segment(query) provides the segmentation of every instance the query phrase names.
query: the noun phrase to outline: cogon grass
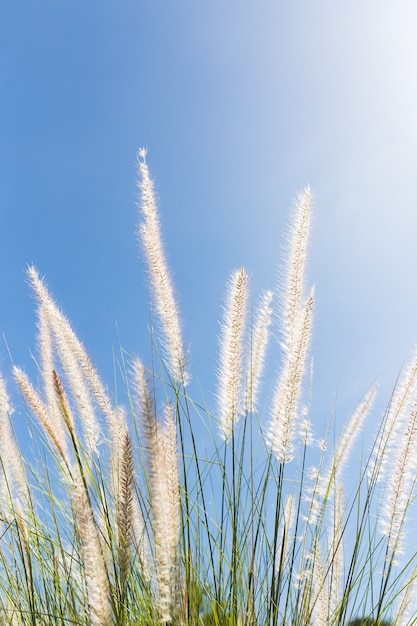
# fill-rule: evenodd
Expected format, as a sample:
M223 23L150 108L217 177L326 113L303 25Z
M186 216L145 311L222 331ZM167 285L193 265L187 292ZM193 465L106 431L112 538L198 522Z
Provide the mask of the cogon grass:
M313 202L308 187L295 199L287 235L286 257L277 294L265 290L252 317L249 311L250 282L245 268L233 272L228 282L219 341L217 384L212 405L204 407L193 386L177 301L161 233L161 223L145 150L138 151L140 223L138 229L150 287L152 362L149 366L121 350L121 368L126 390L125 403L113 401L84 346L34 267L27 272L38 303L39 385L32 382L21 367L12 370L28 415L31 449L13 434L22 409L14 408L4 375L0 381L0 624L17 624L268 626L412 625L417 622L415 591L417 576L416 552L405 543L416 487L416 431L417 369L415 357L401 376L370 447L360 443L361 430L375 402L376 386L366 391L333 446L329 432L320 443L314 437L314 389L310 355L315 292L307 286L307 263ZM268 351L278 364L272 397L263 388ZM355 470L346 475L347 460L355 454Z

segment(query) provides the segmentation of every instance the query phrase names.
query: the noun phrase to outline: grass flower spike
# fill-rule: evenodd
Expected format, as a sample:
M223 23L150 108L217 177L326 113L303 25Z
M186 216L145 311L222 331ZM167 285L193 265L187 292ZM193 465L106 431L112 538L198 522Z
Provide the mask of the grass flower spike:
M246 403L246 410L250 412L256 410L260 387L265 364L266 353L268 345L273 310L271 305L273 297L273 292L268 290L263 294L257 310L252 333L246 371L247 378L246 389L247 398Z
M139 182L140 196L140 206L143 218L140 224L138 232L146 258L152 294L154 298L157 312L161 324L162 336L162 342L166 352L168 368L170 373L174 380L185 385L188 380L186 369L186 359L177 303L174 295L174 291L163 245L159 218L154 190L154 184L150 176L146 160L146 151L143 149L138 152L138 167L140 178Z
M96 413L93 406L88 380L94 370L90 359L80 341L76 336L68 320L56 304L48 291L44 282L39 276L34 267L29 267L28 275L39 302L40 312L41 328L47 323L54 339L54 345L61 361L66 377L70 384L72 392L72 397L82 418L81 423L85 433L85 442L91 453L97 453L99 442L99 427ZM51 360L49 354L51 348L46 343L46 349L42 352L48 354L43 359L44 364ZM41 334L41 348L45 345ZM49 384L47 379L45 386L48 391Z
M26 476L22 458L19 449L12 432L10 418L13 411L4 380L0 373L0 456L2 463L2 469L0 481L0 506L3 512L6 512L13 503L14 495L15 494L20 505L27 507L28 503L29 485Z
M284 287L281 291L281 327L283 360L280 375L277 381L271 413L271 417L266 436L267 441L273 453L281 463L286 463L294 459L294 443L296 436L296 423L299 416L299 406L307 363L307 358L311 337L314 296L313 289L307 298L305 292L305 280L308 242L310 233L311 211L311 194L308 187L303 194L299 196L294 207L294 218L288 239L288 254L286 266L286 278Z
M56 427L49 414L46 406L24 372L19 368L15 366L13 370L15 378L23 394L45 431L49 436L55 447L68 469L70 468L71 464L68 452L66 438L62 438L62 431Z
M163 427L157 419L155 405L143 365L137 358L134 364L135 383L144 439L144 445L147 457L149 477L151 506L154 529L154 544L156 560L156 569L158 588L158 610L162 624L171 622L172 614L177 610L179 586L178 551L180 529L179 524L179 486L178 463L176 436L176 427L171 405L165 409L165 422Z
M388 492L384 501L381 520L381 530L388 540L388 558L395 560L397 555L403 551L404 546L406 513L415 496L417 481L417 402L409 414L409 418L404 432L399 434L396 442L398 447L388 475Z
M276 385L271 414L271 418L267 432L267 442L276 458L282 463L287 463L293 460L295 452L295 441L297 434L297 426L300 415L300 401L306 368L306 364L311 335L314 300L313 290L297 319L291 343L291 349L286 358Z
M247 290L248 277L243 269L233 272L228 287L222 327L222 334L220 344L220 362L218 374L218 389L217 394L220 428L222 436L226 442L231 436L239 415L243 408L242 395L244 339L246 316Z
M308 186L302 194L298 195L293 207L293 220L287 235L287 253L286 262L283 269L283 285L279 290L281 298L281 321L282 347L286 354L290 354L297 337L300 312L303 308L306 296L305 286L308 252L308 247L310 236L312 205L312 195Z
M87 588L90 610L90 621L95 626L109 626L113 624L110 600L110 592L105 562L97 525L95 521L90 499L82 476L78 472L74 487L73 500L83 552L82 553L87 583Z

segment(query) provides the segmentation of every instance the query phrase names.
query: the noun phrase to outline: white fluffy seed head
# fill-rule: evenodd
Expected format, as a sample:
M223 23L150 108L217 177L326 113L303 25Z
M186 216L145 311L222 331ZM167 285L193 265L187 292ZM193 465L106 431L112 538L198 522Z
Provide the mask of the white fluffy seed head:
M293 215L287 235L287 250L282 272L283 284L279 290L281 306L281 323L282 347L286 352L290 352L295 336L300 311L305 300L305 286L307 266L308 248L310 234L312 207L312 196L309 186L302 193L298 194L293 205Z
M90 621L96 626L109 626L113 624L110 600L110 591L105 561L99 535L98 527L95 521L90 499L83 480L78 470L74 481L73 500L78 532L81 538L83 559L90 610Z
M314 302L314 290L306 297L305 284L312 206L311 192L308 187L298 196L294 204L293 216L287 237L287 248L283 274L283 286L279 289L280 301L280 326L282 357L282 365L276 384L270 419L266 435L266 442L271 451L281 463L287 463L294 458L297 433L297 422L299 418L301 396L307 368L307 359L311 338Z
M188 375L186 369L186 357L177 302L175 297L174 290L162 239L161 230L154 189L154 184L150 175L146 159L146 150L142 149L138 153L138 161L140 200L142 219L137 232L145 254L152 295L160 322L161 334L161 342L166 354L166 364L171 375L176 382L186 385L188 381Z
M232 434L235 425L243 408L243 392L242 388L243 376L242 370L244 349L244 338L246 318L248 276L243 268L232 273L227 289L223 320L221 328L220 350L218 376L217 398L219 422L221 435L224 440L228 441Z
M415 496L417 465L417 403L409 414L406 426L403 432L398 434L396 441L397 448L391 461L391 467L387 473L386 488L380 520L380 532L387 537L387 543L390 553L390 558L395 561L396 556L402 552L404 547L406 516L411 503Z
M270 420L266 435L266 441L272 452L281 463L289 463L294 457L296 436L302 433L302 429L297 427L300 416L300 404L311 336L314 301L313 291L298 316L294 338L291 344L291 349L285 357L281 372L277 380L273 401Z
M261 300L256 312L249 350L246 368L246 411L251 412L256 410L257 402L265 364L266 354L270 333L270 328L273 310L271 305L273 296L273 291L266 291L262 296Z

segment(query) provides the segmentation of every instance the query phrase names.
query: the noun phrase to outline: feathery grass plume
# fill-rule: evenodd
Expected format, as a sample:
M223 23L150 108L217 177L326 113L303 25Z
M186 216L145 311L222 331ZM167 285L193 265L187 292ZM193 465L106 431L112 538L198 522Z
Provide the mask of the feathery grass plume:
M312 623L316 626L328 626L330 621L329 608L329 595L328 582L326 578L325 568L320 546L318 539L313 544L313 551L311 555L311 568L308 573L309 581L309 587L311 590L311 598L309 598L311 603L309 607L308 614L312 616Z
M178 485L173 493L173 476L175 472L169 465L171 457L166 436L159 423L155 422L154 432L148 431L148 452L151 486L152 509L154 525L154 536L157 559L157 575L159 591L159 611L162 622L170 622L176 607L178 559L177 549L179 538L179 526L175 500L178 496Z
M287 246L286 261L283 268L283 280L284 284L280 291L282 347L285 353L289 354L298 335L297 330L300 311L304 306L305 298L305 284L312 209L312 198L311 191L308 186L302 194L298 194L293 206L294 215L287 234Z
M299 407L311 335L314 300L313 289L303 309L299 314L290 353L288 355L277 381L272 405L271 416L266 435L266 441L272 452L281 463L287 463L294 459L295 451L296 426L299 419Z
M329 609L330 603L328 581L326 577L324 564L320 546L318 540L314 544L312 559L311 584L312 594L312 621L315 626L328 626L330 620Z
M118 530L118 540L123 546L127 545L126 552L134 543L134 549L141 565L141 571L143 578L149 580L151 576L149 536L144 519L144 515L135 490L135 474L133 450L133 443L128 429L126 413L123 406L116 408L116 414L119 425L117 439L113 439L110 451L111 455L110 461L111 487L113 498L116 503L116 522ZM127 538L122 541L124 534Z
M392 467L392 458L396 456L398 445L398 439L407 427L407 422L414 403L417 396L417 349L413 357L408 365L401 374L399 381L395 389L385 418L382 425L379 430L374 443L371 458L369 463L367 475L371 478L379 482L387 478Z
M338 490L340 475L352 451L354 444L362 429L365 421L373 405L376 395L378 389L377 385L373 385L352 414L338 442L330 465L322 470L319 475L311 495L309 519L310 524L316 523L320 510L322 499L327 499L331 494L333 485Z
M118 428L117 416L101 379L92 361L83 344L73 330L69 321L50 295L43 280L39 276L35 269L32 265L27 272L33 288L40 304L40 310L39 314L44 316L54 340L54 346L58 353L74 398L82 417L82 424L89 440L92 452L97 450L100 430L92 404L90 393L105 417L110 431L110 435L113 439Z
M133 364L136 388L147 457L147 467L149 477L154 540L156 555L156 574L158 585L158 606L161 623L167 623L171 621L173 613L178 609L178 551L180 524L179 484L177 450L175 419L172 413L172 407L168 406L165 413L165 429L162 428L156 417L156 410L144 367L140 360L136 359Z
M154 190L154 184L150 175L146 159L146 149L140 149L137 160L140 179L138 184L140 191L140 203L143 219L139 226L138 233L139 239L145 252L151 288L160 322L162 331L162 343L166 353L168 369L174 380L186 386L188 379L186 368L186 360L178 308L162 239L160 224Z
M10 421L10 417L13 411L4 379L0 373L0 457L2 469L2 476L0 492L1 494L1 509L3 513L13 507L16 494L18 503L23 507L29 508L29 487L23 462L22 456L12 432Z
M134 462L132 441L126 429L122 444L121 456L119 464L119 485L117 506L118 546L118 555L121 589L125 587L131 556L130 549L133 539L134 492Z
M397 434L396 441L397 448L395 456L391 461L391 469L387 475L387 489L384 497L380 520L380 529L383 535L387 537L387 559L395 563L397 554L402 553L405 536L405 525L406 515L410 505L415 496L415 491L417 480L417 402L410 412L404 432Z
M66 439L62 439L62 432L57 430L56 426L52 421L48 413L47 408L30 382L26 374L19 368L14 365L13 370L14 377L29 405L53 443L55 447L69 471L71 467L71 462L68 452Z
M399 598L398 608L395 612L396 617L395 622L395 626L408 626L411 624L415 624L416 601L417 595L417 567L415 567L412 574L409 578L409 582L403 590Z
M45 308L42 304L38 304L37 319L38 335L37 340L41 363L42 378L44 389L45 401L48 412L53 418L57 428L64 432L64 428L57 406L56 391L54 387L53 372L55 369L53 347L53 342L51 330Z
M346 427L343 432L333 458L334 471L339 474L345 465L352 451L355 442L363 427L365 421L374 403L377 393L378 387L375 383L370 389L365 396L363 400L357 407L350 418Z
M30 544L27 517L32 511L32 505L30 499L30 489L25 470L22 456L12 432L10 417L13 411L4 379L0 373L0 464L1 468L0 489L0 518L6 532L13 520L17 532L18 542L21 547L21 557L24 567L29 588L32 590L32 572L30 554ZM2 551L7 549L4 539L2 545ZM3 539L2 530L1 539ZM2 554L2 562L4 558Z
M62 381L57 371L53 369L52 373L52 377L54 388L56 394L57 402L59 408L59 412L62 417L71 436L74 441L76 437L76 430L75 423L70 404L67 397Z
M135 397L141 418L143 423L153 423L156 418L156 408L154 399L147 376L146 370L142 362L139 358L134 358L132 365L132 382L135 393Z
M87 446L91 453L98 452L100 429L91 400L85 377L85 371L90 368L91 362L90 358L84 359L85 349L79 350L81 343L76 336L68 320L59 308L49 293L43 280L39 276L34 267L30 266L27 272L33 288L50 328L53 334L59 357L64 369L67 381L71 389L74 401L82 418L82 425L84 430Z
M124 503L127 492L123 495L120 490L124 484L126 489L126 481L128 474L126 465L129 459L129 450L127 447L127 438L133 446L128 427L126 409L124 406L116 406L115 411L118 426L114 433L109 448L109 491L111 495L111 499L115 504L114 512L111 507L106 515L106 526L117 528L116 536L120 537L119 523L120 517L120 508L125 509ZM134 467L132 467L132 484L131 484L133 499L135 498L133 486L134 480ZM132 538L133 532L130 528L129 539L129 543ZM129 500L131 509L134 504ZM140 517L142 524L143 522L142 515ZM111 543L111 536L108 541ZM132 461L134 466L133 456Z
M302 194L298 195L293 207L294 213L287 237L287 251L283 277L283 287L279 289L281 314L280 316L281 347L283 354L283 361L277 382L272 406L271 417L266 436L267 443L280 462L285 463L291 461L294 455L295 421L298 416L298 409L305 372L307 355L310 341L314 300L313 289L307 299L305 292L305 281L308 246L310 232L312 197L308 186Z
M109 428L111 438L114 438L119 427L118 420L117 410L113 408L112 402L107 392L98 372L84 346L73 330L67 319L63 316L63 322L65 334L68 339L68 344L67 348L71 350L78 363L85 381L97 405L100 409L105 417ZM58 308L56 312L60 313ZM67 327L65 323L68 323Z
M121 460L123 455L123 451L125 446L125 437L128 432L126 409L122 406L117 406L115 409L117 427L112 438L110 448L110 474L111 488L115 501L118 501L120 482L119 477Z
M165 531L167 535L165 539L169 557L170 597L171 609L174 615L179 613L180 605L181 579L180 575L178 547L179 549L180 523L180 483L178 459L177 428L174 407L170 402L164 407L164 413L162 433L162 440L163 452L164 472L166 479L166 484L167 500L166 505L167 511L166 515L170 521L170 524L166 526Z
M178 460L177 430L173 404L169 403L165 408L164 413L163 432L164 454L165 468L169 495L171 500L170 506L172 518L176 521L174 527L176 529L171 538L171 543L175 550L178 542L178 532L180 511L179 490L180 480L179 475Z
M217 396L220 431L226 443L232 434L234 427L243 408L242 403L242 366L244 347L244 334L245 330L248 278L244 268L233 272L228 284L223 320L221 330Z
M82 544L82 556L87 587L91 624L98 626L109 626L113 624L110 600L110 592L108 576L98 530L95 520L90 498L84 481L77 467L74 486L73 502L76 520L76 525Z
M266 353L270 334L269 328L271 323L272 315L273 311L271 305L273 296L273 292L269 290L263 293L260 304L257 309L251 338L251 342L246 370L247 374L246 393L246 409L248 412L255 411L258 399L259 391L265 364Z

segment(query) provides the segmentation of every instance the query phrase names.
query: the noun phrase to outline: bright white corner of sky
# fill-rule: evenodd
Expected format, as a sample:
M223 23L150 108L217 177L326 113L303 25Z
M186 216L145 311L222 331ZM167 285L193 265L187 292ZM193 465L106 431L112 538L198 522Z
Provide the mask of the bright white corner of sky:
M231 269L244 265L253 276L254 299L262 288L275 287L283 230L294 193L310 183L316 200L309 281L316 283L317 305L314 351L319 420L328 418L340 377L341 412L349 411L376 377L385 385L385 398L402 363L417 342L417 201L415 191L417 168L417 5L414 1L358 0L342 3L327 0L199 2L74 0L70 3L42 0L35 3L16 1L0 8L0 282L3 295L0 322L14 359L30 369L30 350L35 351L33 304L23 277L26 264L33 262L44 275L112 387L112 348L118 346L116 319L122 344L128 351L147 354L147 293L133 231L136 223L134 160L137 146L148 145L150 166L157 184L163 226L195 369L194 380L209 381L209 404L216 362L216 342L224 285ZM1 364L7 373L9 358L3 346ZM270 364L273 369L280 358L275 348Z

